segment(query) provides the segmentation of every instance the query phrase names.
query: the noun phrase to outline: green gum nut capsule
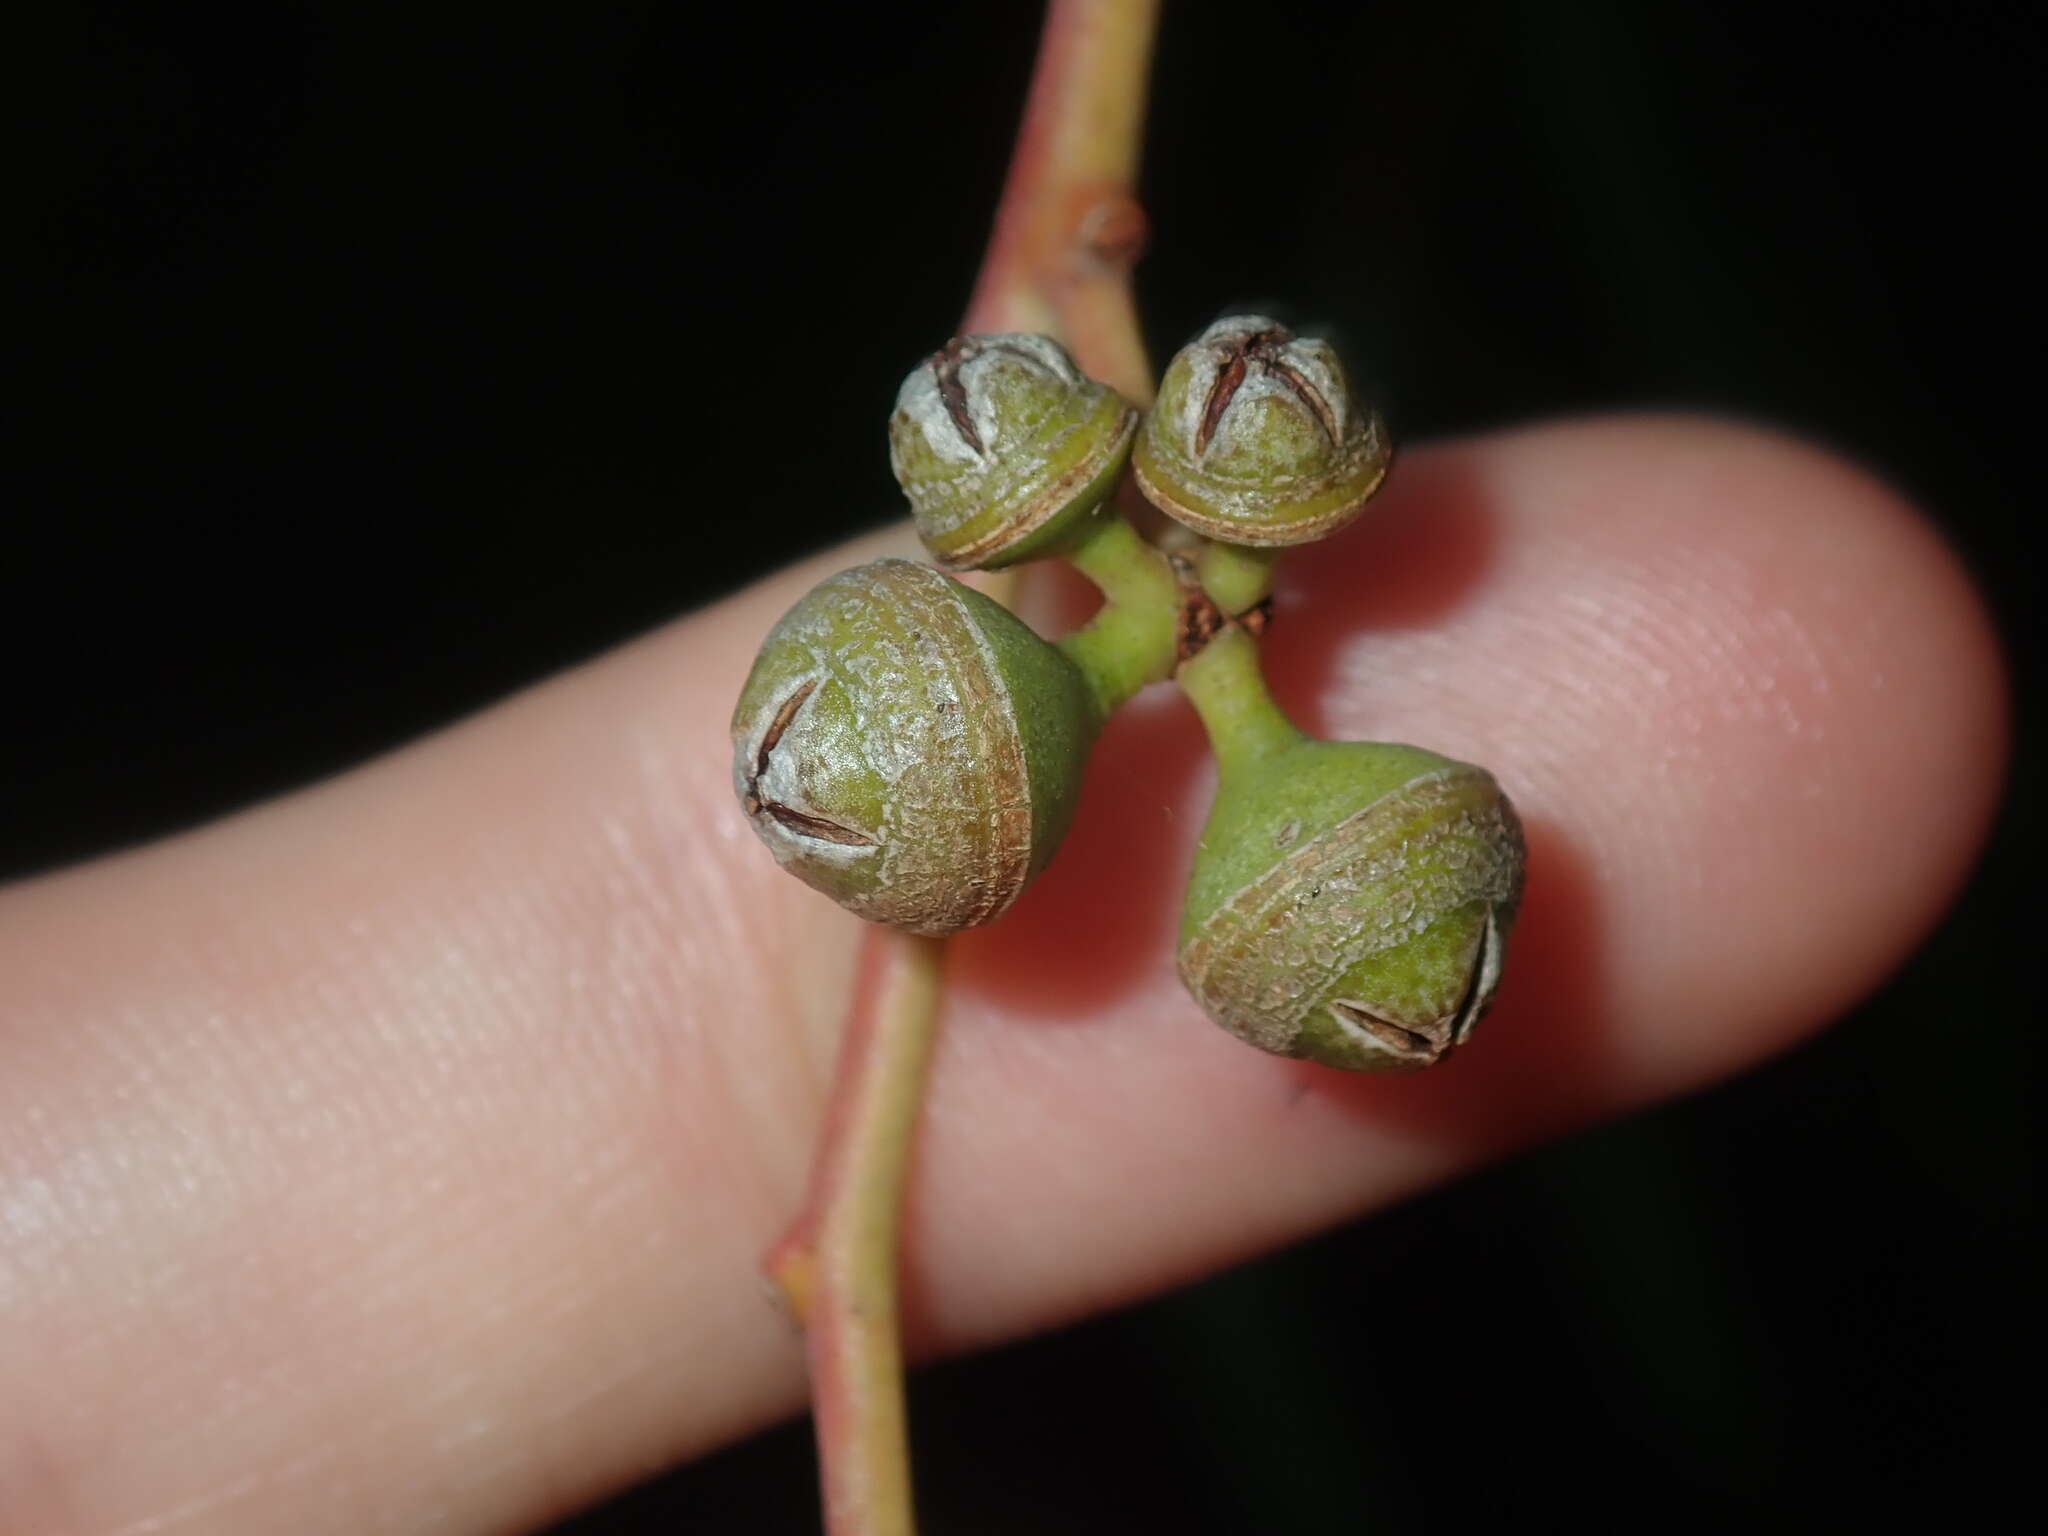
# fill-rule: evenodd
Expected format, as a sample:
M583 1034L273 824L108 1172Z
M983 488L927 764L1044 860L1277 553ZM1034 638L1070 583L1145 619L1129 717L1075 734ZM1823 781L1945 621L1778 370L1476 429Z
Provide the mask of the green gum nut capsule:
M920 536L936 561L953 569L992 569L1053 553L1109 495L1128 457L1138 413L1113 390L1084 376L1060 344L1041 334L997 334L956 337L911 373L900 389L889 424L892 470L910 502Z
M1431 1065L1465 1040L1495 994L1522 881L1524 842L1512 807L1486 771L1418 748L1391 744L1303 740L1226 779L1205 828L1184 911L1178 960L1184 983L1212 1018L1251 1044L1275 1053L1350 1069L1407 1071Z
M834 576L806 594L770 631L744 687L732 723L734 786L750 824L785 868L865 919L937 936L984 923L1001 914L1052 856L1071 818L1095 721L1084 680L1070 661L996 602L925 565L886 558Z
M1276 322L1260 316L1235 316L1218 321L1172 359L1132 452L1133 470L1143 494L1165 513L1211 539L1261 548L1294 545L1328 536L1355 518L1383 479L1391 455L1388 437L1378 416L1355 399L1335 350L1322 340L1297 337Z

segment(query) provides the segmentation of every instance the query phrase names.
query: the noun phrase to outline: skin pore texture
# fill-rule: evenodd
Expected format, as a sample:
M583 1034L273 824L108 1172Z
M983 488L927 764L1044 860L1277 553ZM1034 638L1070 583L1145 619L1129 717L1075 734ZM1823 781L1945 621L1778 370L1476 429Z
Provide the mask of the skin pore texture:
M732 799L726 722L761 636L800 593L829 572L914 546L901 529L826 554L360 771L183 837L0 891L0 1528L48 1534L519 1530L801 1407L802 1343L767 1300L757 1260L799 1205L844 1009L859 925L766 856ZM1420 1077L1359 1078L1255 1053L1212 1026L1180 991L1172 954L1180 891L1211 783L1193 713L1162 687L1110 722L1062 854L999 926L955 941L947 1016L907 1211L908 1335L918 1352L966 1348L1134 1298L1384 1203L1519 1144L1710 1082L1797 1040L1873 987L1940 915L1966 869L1995 797L2005 738L2000 668L1979 604L1947 551L1890 491L1823 453L1753 429L1648 417L1550 426L1411 452L1355 527L1279 572L1269 671L1283 706L1319 734L1414 742L1493 769L1525 818L1532 858L1501 998L1466 1050ZM1064 579L1031 579L1027 616L1071 618Z

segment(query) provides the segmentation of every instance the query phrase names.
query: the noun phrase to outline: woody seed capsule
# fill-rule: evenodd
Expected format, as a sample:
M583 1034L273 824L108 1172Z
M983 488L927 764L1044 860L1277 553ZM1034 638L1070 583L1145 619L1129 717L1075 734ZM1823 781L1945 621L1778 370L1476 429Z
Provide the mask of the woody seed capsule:
M1324 340L1297 337L1276 322L1260 316L1237 316L1218 321L1172 359L1132 452L1132 464L1140 490L1163 512L1209 538L1258 548L1293 545L1326 537L1354 519L1385 475L1391 449L1380 418L1356 400L1334 349Z
M1206 826L1184 911L1178 964L1189 991L1218 1023L1261 1049L1352 1069L1404 1071L1431 1065L1467 1038L1496 991L1522 882L1524 846L1514 810L1486 771L1409 745L1303 740L1234 781L1226 778Z
M935 559L953 569L993 569L1051 553L1106 499L1127 459L1138 413L1113 390L1084 376L1058 342L1036 333L955 337L905 379L889 423L892 469L909 500L920 536Z
M864 918L924 934L944 934L990 921L1002 913L1051 857L1070 819L1095 721L1084 680L1064 655L994 601L927 566L888 558L834 576L808 592L770 631L743 689L732 723L734 788L751 825L782 866Z

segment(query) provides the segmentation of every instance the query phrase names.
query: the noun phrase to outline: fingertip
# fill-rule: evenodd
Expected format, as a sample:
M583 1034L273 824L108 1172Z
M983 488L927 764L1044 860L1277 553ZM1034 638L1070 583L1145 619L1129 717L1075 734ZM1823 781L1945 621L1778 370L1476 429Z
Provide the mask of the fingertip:
M1424 456L1392 533L1430 570L1429 519L1449 519L1432 611L1379 628L1368 609L1335 638L1323 707L1337 732L1421 739L1495 765L1519 801L1587 871L1601 921L1585 925L1623 1072L1669 1084L1696 1081L1784 1044L1848 1006L1899 961L1948 903L1980 842L1996 796L2004 752L2005 694L1996 640L1967 574L1924 517L1891 488L1842 457L1776 432L1699 417L1662 416L1544 426ZM1365 547L1353 560L1378 569L1384 552ZM1311 579L1341 582L1344 571L1323 567Z
M1945 912L1979 851L1999 796L2007 747L2007 693L2000 647L1983 601L1960 561L1925 514L1871 472L1836 453L1772 432L1717 423L1673 423L1674 463L1691 466L1695 496L1724 510L1726 542L1700 567L1701 602L1727 609L1725 663L1695 679L1701 698L1713 700L1714 742L1701 753L1721 777L1720 815L1701 819L1701 915L1723 929L1720 952L1749 951L1750 1033L1731 1042L1697 1041L1705 1070L1722 1070L1734 1052L1776 1048L1845 1010L1893 970Z

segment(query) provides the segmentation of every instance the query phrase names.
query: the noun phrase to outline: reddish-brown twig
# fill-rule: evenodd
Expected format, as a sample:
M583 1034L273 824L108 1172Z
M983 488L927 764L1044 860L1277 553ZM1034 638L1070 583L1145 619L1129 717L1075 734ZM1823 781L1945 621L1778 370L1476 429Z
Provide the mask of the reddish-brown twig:
M765 1262L805 1331L829 1536L909 1536L914 1528L901 1371L896 1276L902 1191L939 1014L943 942L874 927L865 935L851 1013L805 1209ZM1151 397L1151 376L1130 290L1130 274L1143 242L1144 220L1134 193L1156 0L1051 0L1024 121L964 331L1040 331L1063 338L1085 370L1142 403Z

